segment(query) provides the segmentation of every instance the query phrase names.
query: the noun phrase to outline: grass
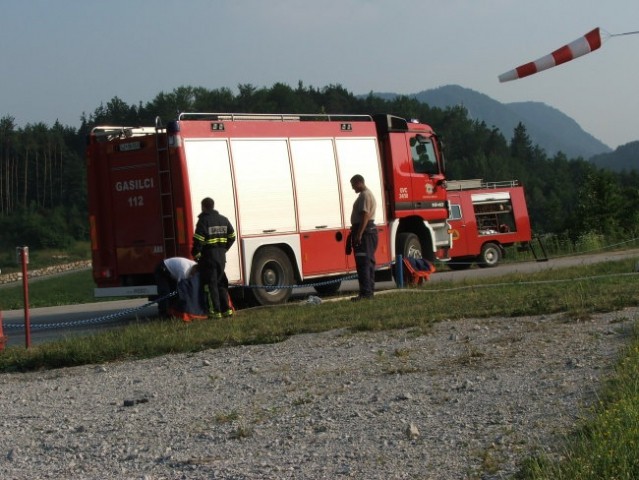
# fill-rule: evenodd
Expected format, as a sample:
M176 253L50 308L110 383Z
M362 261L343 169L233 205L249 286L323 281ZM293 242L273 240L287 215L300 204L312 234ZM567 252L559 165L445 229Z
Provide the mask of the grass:
M592 412L588 420L579 425L557 452L527 459L518 477L523 480L596 480L600 479L619 480L630 480L639 478L639 414L639 339L639 330L636 329L633 341L618 364L614 375L607 381L600 394L600 401L591 408Z
M0 370L5 372L64 367L150 357L177 352L185 353L227 346L278 342L292 335L348 328L351 332L411 329L414 335L425 334L437 321L470 317L515 316L562 313L567 321L584 320L594 313L612 311L639 304L639 275L634 272L636 258L617 262L545 271L527 275L513 274L489 280L427 283L419 289L399 291L377 296L371 302L324 302L319 305L292 303L287 306L240 311L233 320L216 322L140 321L105 333L44 344L27 350L16 347L7 348L0 356ZM639 442L639 326L614 374L601 389L600 402L593 406L588 422L578 425L563 445L554 446L552 455L543 454L527 459L517 478L524 480L559 479L639 479L639 458L636 453ZM411 351L398 349L388 360L388 370L394 374L411 371ZM50 289L74 289L72 276L67 275L57 278ZM486 457L485 468L487 472L494 470L494 459ZM251 435L240 426L235 434L240 438ZM469 362L482 352L469 351L467 357ZM42 289L50 282L42 281Z
M28 270L34 270L64 263L87 260L91 259L91 251L89 242L84 242L78 241L72 246L65 250L47 249L29 249L29 257ZM5 274L22 271L21 262L17 257L15 246L14 248L0 248L0 270Z
M102 300L113 300L113 298L99 299L94 298L94 284L91 271L86 269L65 274L54 278L46 279L41 277L29 280L28 290L29 296L29 306L33 308L87 303ZM24 305L24 298L22 282L18 285L0 286L0 310L9 310L22 309Z
M64 276L48 277L34 277L29 280L28 290L30 307L36 308L40 307L78 304L106 300L113 300L113 298L97 299L93 296L94 284L91 271L87 269L64 274ZM90 259L90 248L88 242L77 242L74 246L66 250L30 250L27 268L31 271L55 265ZM22 281L16 284L0 285L0 310L7 310L22 309L24 305L24 298ZM0 266L2 274L6 274L21 271L21 265L16 260L15 250L6 249L0 253Z
M147 319L97 334L38 345L27 350L17 347L7 348L0 358L0 370L25 370L45 368L55 368L136 358L146 358L168 353L191 352L224 346L278 342L292 335L344 328L354 331L376 331L409 328L420 334L426 332L437 321L470 317L517 316L562 313L569 319L585 319L592 313L618 310L627 306L639 306L639 275L634 273L634 259L623 261L563 269L542 271L528 275L514 274L492 279L489 284L484 280L428 283L420 288L377 295L372 302L324 302L320 305L311 305L301 302L275 308L262 308L239 311L233 321L187 323L177 320L172 321ZM77 302L93 298L86 290L93 285L87 279L91 272L78 272L35 283L30 287L32 305L59 304L62 299L77 295ZM407 356L407 352L396 352L397 357ZM3 305L6 300L4 295L11 289L3 289Z

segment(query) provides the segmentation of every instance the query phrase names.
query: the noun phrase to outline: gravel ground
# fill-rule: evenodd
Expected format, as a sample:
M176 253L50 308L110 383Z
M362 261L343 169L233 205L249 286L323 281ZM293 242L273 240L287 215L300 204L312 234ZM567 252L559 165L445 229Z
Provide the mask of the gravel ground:
M510 479L522 459L536 449L551 449L585 413L604 377L609 374L629 336L631 326L639 310L629 309L576 321L558 315L512 318L471 319L440 322L425 336L409 330L354 334L343 330L293 337L279 344L215 349L193 354L169 355L148 360L95 365L41 372L0 375L0 472L3 479L334 479Z

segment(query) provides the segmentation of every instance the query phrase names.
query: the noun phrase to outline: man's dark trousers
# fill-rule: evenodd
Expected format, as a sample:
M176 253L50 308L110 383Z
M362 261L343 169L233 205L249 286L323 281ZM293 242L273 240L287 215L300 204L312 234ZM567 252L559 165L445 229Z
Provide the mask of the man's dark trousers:
M174 292L177 287L177 283L171 275L163 260L157 266L155 272L155 277L157 288L157 293L159 298L163 298L158 303L158 309L160 316L166 316L168 313L168 308L175 303L175 297L165 298L168 294Z
M208 284L210 298L209 313L224 313L230 309L228 299L228 281L225 272L225 260L223 256L223 251L220 249L211 256L211 252L205 252L205 258L199 263L200 269L201 288Z
M353 245L353 249L358 277L359 287L359 296L369 298L373 296L374 292L376 262L375 261L375 253L378 243L378 233L376 228L372 221L362 236L360 245Z

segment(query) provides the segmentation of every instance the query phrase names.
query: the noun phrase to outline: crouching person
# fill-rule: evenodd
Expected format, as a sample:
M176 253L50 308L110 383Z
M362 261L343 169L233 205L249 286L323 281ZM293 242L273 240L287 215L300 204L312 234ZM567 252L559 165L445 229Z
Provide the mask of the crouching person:
M159 314L162 318L168 316L170 306L174 306L177 301L177 296L168 297L169 294L177 290L178 282L190 277L195 272L196 262L190 259L181 257L171 257L161 261L157 266L155 270L155 277L157 288L157 293L159 298L158 307Z

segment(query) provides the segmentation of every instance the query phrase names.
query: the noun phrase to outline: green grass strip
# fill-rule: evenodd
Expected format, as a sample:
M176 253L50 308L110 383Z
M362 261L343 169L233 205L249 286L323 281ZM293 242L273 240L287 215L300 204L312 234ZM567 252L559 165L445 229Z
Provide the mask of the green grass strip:
M541 455L527 459L517 478L524 480L629 480L639 479L639 328L635 327L632 343L626 350L613 375L605 384L600 395L600 401L587 412L588 420L566 439L565 445L558 449L559 453Z

